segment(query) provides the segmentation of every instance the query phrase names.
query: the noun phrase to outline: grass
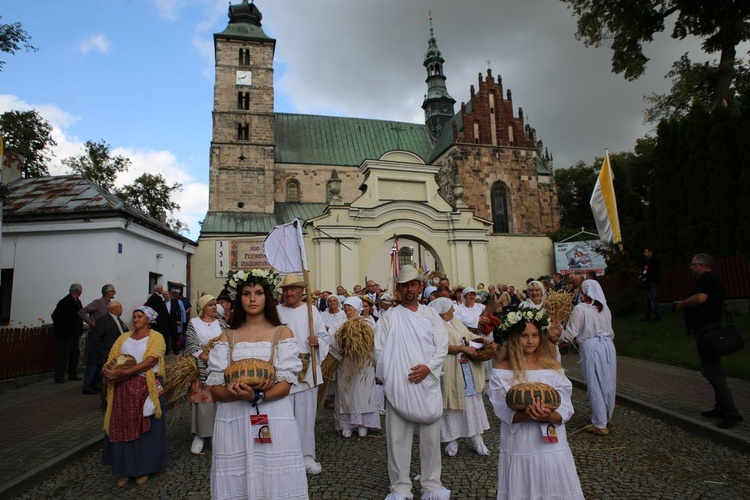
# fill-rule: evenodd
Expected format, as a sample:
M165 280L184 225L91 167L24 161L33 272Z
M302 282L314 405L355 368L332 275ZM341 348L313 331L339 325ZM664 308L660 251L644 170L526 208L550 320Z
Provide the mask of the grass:
M641 322L642 312L625 315L613 314L613 326L615 334L615 343L618 355L651 360L698 370L698 355L693 337L686 334L683 315L662 307L662 321L658 323ZM727 376L746 380L750 380L750 316L733 315L733 324L742 334L746 344L744 349L722 359L722 365Z

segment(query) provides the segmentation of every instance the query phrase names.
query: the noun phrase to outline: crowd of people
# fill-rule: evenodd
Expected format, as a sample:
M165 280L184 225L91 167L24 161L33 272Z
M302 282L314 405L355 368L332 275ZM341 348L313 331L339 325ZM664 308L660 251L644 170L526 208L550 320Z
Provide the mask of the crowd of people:
M396 275L393 293L386 293L371 279L350 294L340 285L335 293L312 291L309 301L303 276L262 269L232 272L217 297L205 294L197 299L194 318L189 300L158 285L142 306L132 312L132 329L120 317L123 312L112 283L102 286L102 296L84 307L79 299L84 288L75 282L52 314L59 337L55 382L77 379L77 339L85 324L89 326L83 394L102 394L105 403L103 464L111 466L119 488L133 480L139 487L166 465L165 357L170 351L195 361L196 374L186 391L191 410L192 454L203 454L210 441L212 498L308 498L307 475L323 473L323 465L316 455L315 425L321 401L333 397L333 426L344 439L380 431L384 415L390 489L386 500L412 499L411 456L414 431L418 431L421 499L446 499L451 497L441 478L442 457L456 457L463 439L475 454L486 457L499 443L486 443L482 435L492 426L484 406L487 397L500 424L498 498L583 498L565 427L573 414L572 387L561 366L558 342L577 344L592 415L585 432L607 437L615 407L616 363L612 317L601 285L591 277L571 275L565 283L561 275L528 280L522 294L506 284L451 287L448 278L430 280L409 264ZM710 272L711 258L700 253L693 261L700 279L694 296L676 305L687 310L695 331L716 318L721 296ZM705 415L736 423L741 420L716 361L701 358L701 369L716 390L716 406ZM536 397L520 408L510 407L505 397L521 383L542 383L556 391L560 404L552 406ZM549 292L568 291L573 308L565 324L550 325L545 302ZM228 374L241 365L243 374L254 373L252 382ZM649 312L658 314L651 302Z

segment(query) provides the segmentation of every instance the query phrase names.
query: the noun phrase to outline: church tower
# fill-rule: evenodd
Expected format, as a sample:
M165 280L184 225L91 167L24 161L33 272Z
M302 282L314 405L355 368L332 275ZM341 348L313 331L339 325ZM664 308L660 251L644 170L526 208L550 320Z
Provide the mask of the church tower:
M425 113L425 122L430 138L434 141L439 137L444 125L453 117L455 100L448 93L445 82L446 78L443 72L443 59L435 38L432 23L431 13L429 17L430 25L430 37L428 43L428 47L423 64L427 71L427 78L428 92L425 97L422 107Z
M265 34L261 26L262 15L254 3L243 0L241 4L229 5L229 23L224 31L214 34L215 58L215 76L212 138L210 156L209 212L249 212L274 213L274 147L275 143L274 114L273 61L276 41Z

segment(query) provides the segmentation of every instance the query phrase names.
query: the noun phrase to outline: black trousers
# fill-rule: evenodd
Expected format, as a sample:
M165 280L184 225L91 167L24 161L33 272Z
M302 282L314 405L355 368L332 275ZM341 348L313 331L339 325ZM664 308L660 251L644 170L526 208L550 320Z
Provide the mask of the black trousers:
M77 377L77 372L80 353L79 345L80 335L57 337L58 343L58 347L55 368L55 381L66 381L66 371L68 379Z

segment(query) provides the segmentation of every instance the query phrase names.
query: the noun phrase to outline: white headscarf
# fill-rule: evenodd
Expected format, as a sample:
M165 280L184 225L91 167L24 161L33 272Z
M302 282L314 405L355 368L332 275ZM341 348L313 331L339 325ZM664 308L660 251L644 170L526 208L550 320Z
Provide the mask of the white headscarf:
M465 287L462 292L462 296L465 298L467 294L472 293L476 294L477 293L475 289L472 287Z
M362 312L363 306L362 300L358 297L354 296L353 297L349 297L344 300L343 304L345 305L349 305L355 308L356 309L358 314Z
M439 297L429 303L428 306L436 310L437 314L444 314L448 312L454 304L450 299L443 297Z
M603 291L600 284L595 280L590 279L583 282L581 286L582 292L588 297L599 302L606 307L607 302Z
M437 291L437 287L433 286L427 286L424 291L423 296L425 299L429 299L429 296L433 293Z

